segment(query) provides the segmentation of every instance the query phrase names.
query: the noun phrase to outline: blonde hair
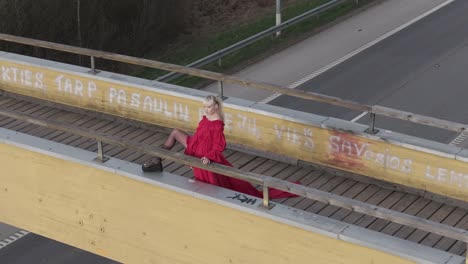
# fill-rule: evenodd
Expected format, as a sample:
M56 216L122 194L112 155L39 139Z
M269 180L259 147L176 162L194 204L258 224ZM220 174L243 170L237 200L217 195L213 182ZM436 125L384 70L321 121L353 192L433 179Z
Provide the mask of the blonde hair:
M224 116L223 103L222 99L213 95L209 95L205 97L205 103L210 104L217 104L218 106L218 112L220 116L220 117L224 122Z

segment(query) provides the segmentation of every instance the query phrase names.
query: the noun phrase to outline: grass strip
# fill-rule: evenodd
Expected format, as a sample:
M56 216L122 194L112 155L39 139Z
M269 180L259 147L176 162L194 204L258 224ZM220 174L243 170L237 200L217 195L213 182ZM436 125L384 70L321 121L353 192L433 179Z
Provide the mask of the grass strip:
M256 58L263 57L279 47L283 47L304 35L307 35L319 28L340 18L376 0L360 0L358 1L348 1L336 7L291 26L284 30L279 37L270 36L259 40L252 44L225 56L220 61L210 63L202 67L202 69L217 72L226 72ZM166 54L162 56L153 58L157 60L182 65L186 65L194 61L204 57L275 25L275 14L268 14L248 24L236 26L227 31L219 33L212 37L195 43L187 48ZM327 0L304 0L290 5L282 10L282 15L283 21L290 19L327 2ZM171 83L187 87L198 87L206 81L205 79L189 76L182 76L170 82ZM146 68L137 74L138 77L149 79L154 79L167 73L158 69Z

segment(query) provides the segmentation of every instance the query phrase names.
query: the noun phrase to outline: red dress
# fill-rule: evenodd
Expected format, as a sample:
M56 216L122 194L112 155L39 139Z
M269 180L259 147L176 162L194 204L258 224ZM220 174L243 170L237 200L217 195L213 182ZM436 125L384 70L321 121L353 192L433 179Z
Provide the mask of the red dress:
M232 167L232 166L223 155L226 145L224 134L224 122L220 120L209 121L206 117L204 115L198 126L194 135L187 137L187 147L184 154L199 158L206 157L211 161ZM193 167L195 177L197 180L247 194L261 198L264 194L258 190L246 181L229 177L205 170ZM272 199L277 198L295 197L296 195L275 189L271 189L269 194Z

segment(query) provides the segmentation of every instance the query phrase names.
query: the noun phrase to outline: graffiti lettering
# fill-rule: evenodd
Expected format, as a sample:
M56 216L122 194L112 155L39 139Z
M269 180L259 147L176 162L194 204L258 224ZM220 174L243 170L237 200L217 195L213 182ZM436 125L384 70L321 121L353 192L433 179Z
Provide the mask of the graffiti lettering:
M427 165L426 168L425 177L429 179L448 184L457 186L461 188L468 188L468 174L466 174L452 170L446 169L447 168L434 167L436 168L429 166L431 165Z
M43 82L44 74L41 72L34 72L30 70L19 69L14 67L10 67L2 66L1 71L2 80L6 82L18 83L25 86L32 87L39 89L45 89L44 80Z
M243 194L236 193L234 196L230 197L226 197L226 198L234 200L237 200L241 202L241 203L245 203L254 205L256 203L257 199L250 198Z
M77 79L72 79L62 76L64 75L59 75L54 81L56 85L58 91L61 92L82 97L86 96L90 98L92 98L94 93L97 89L97 87L95 83L91 81L88 81L85 88L82 81Z
M261 136L257 133L259 132L257 129L256 119L255 118L251 118L245 115L239 114L237 114L236 117L235 123L240 130L242 130L246 131L250 134L254 135L257 138Z
M390 153L389 149L385 149L385 153L376 152L369 149L371 145L368 143L364 143L357 141L353 141L347 140L338 135L331 135L329 138L329 148L331 153L341 153L346 155L352 158L362 158L365 160L371 161L375 164L382 167L387 168L405 173L410 173L412 170L412 159L403 159Z
M255 118L252 118L245 115L239 114L224 113L224 117L225 129L230 132L236 129L247 132L248 133L252 135L256 138L258 139L261 137L261 133L259 128L257 126L257 122ZM205 113L203 108L199 108L198 111L200 120Z
M143 110L149 112L162 114L169 118L174 118L186 121L189 121L189 110L188 106L180 103L175 102L171 105L168 101L160 98L155 98L148 96L143 96L139 93L129 93L123 89L117 89L113 87L109 87L108 98L109 103L113 104L117 104Z
M233 123L232 119L232 114L228 113L225 113L225 119L224 121L226 130L228 131L232 131L233 127L232 123Z
M274 128L276 137L278 141L286 140L286 141L297 145L301 145L302 144L305 148L309 149L313 149L315 146L313 139L313 133L311 129L309 128L304 128L302 135L298 132L296 128L291 128L283 126L285 125L280 126L276 124L274 124Z

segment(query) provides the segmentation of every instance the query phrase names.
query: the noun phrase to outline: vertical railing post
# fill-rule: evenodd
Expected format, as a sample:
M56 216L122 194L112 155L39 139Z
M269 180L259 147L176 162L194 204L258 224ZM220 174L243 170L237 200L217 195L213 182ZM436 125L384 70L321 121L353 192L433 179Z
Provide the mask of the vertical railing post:
M219 80L221 81L218 81L218 97L224 100L225 99L224 94L224 88L223 81Z
M98 73L98 72L95 67L95 60L94 56L92 56L90 57L91 71L90 69L89 73L94 74Z
M368 133L375 134L379 131L376 129L375 128L375 121L376 117L375 113L370 113L370 122L368 130L367 128L366 131Z
M98 148L98 152L97 156L94 160L102 163L106 162L109 158L104 155L104 151L102 141L97 141Z
M264 185L263 188L263 206L265 207L269 207L269 190L268 186Z
M268 209L268 210L274 207L274 204L270 203L269 194L269 188L267 184L263 183L263 202L260 206L261 208Z

